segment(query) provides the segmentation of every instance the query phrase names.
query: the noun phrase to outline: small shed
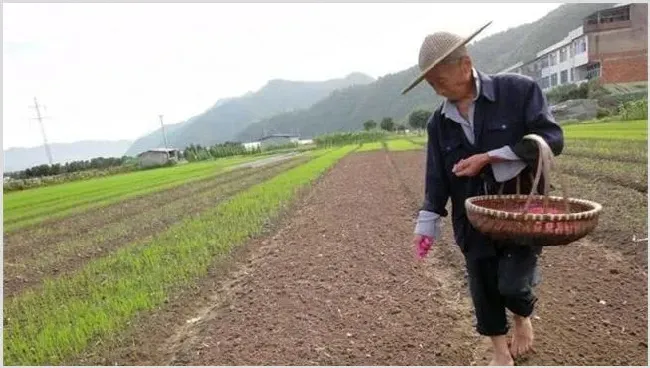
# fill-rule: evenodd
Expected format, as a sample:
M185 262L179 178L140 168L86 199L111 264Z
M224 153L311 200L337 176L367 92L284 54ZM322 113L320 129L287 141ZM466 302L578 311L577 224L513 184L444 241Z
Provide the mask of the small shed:
M176 149L172 148L156 148L145 151L137 155L139 166L142 167L150 167L161 166L166 164L170 162L175 162L179 161L180 157L180 151Z

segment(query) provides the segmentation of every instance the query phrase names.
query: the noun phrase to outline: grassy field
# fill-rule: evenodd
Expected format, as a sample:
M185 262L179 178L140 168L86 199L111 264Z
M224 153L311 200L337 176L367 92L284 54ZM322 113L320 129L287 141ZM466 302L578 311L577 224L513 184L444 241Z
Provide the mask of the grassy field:
M203 179L222 173L235 165L260 159L258 155L257 157L236 157L189 164L166 168L142 171L114 176L33 189L24 191L9 193L4 196L4 225L5 231L10 231L43 221L50 218L58 217L119 201L129 198L157 191L168 189L181 184Z
M28 364L55 364L82 350L94 339L99 339L117 332L138 312L149 310L162 303L170 292L186 285L205 273L209 264L217 257L261 230L263 225L291 200L297 189L304 187L353 150L355 146L347 146L335 150L311 152L316 157L307 163L278 175L235 196L197 218L184 221L151 239L128 245L105 257L94 260L72 276L45 281L42 288L33 289L5 302L4 357L6 363L11 365Z
M389 151L400 151L417 150L421 150L422 146L414 143L406 139L397 139L393 140L389 140L385 142Z
M563 128L567 138L593 139L608 140L616 139L629 140L638 140L640 141L647 140L647 120L639 121L626 121L622 122L592 123L575 124L564 126Z
M362 152L373 151L382 149L382 145L381 142L372 142L370 143L364 143L358 151L358 152Z

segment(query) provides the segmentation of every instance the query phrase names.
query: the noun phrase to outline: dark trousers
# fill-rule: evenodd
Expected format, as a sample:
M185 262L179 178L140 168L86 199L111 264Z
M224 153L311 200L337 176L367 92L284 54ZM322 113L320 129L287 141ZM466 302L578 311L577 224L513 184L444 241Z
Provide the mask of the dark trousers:
M536 261L541 253L541 247L532 247L500 244L496 246L496 255L477 259L466 259L469 287L475 310L477 322L476 328L478 333L485 336L505 335L509 328L506 313L506 309L517 315L524 317L530 316L533 312L537 299L532 289L541 281Z

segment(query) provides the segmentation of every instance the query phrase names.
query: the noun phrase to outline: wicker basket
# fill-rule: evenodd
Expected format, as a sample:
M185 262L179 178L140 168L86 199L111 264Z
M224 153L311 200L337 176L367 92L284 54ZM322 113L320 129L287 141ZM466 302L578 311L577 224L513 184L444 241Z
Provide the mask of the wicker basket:
M466 200L465 205L467 216L471 224L480 232L496 240L513 240L521 244L534 244L544 246L567 245L589 234L597 225L602 206L592 201L571 198L567 196L566 185L562 185L563 197L548 196L550 182L549 173L553 163L553 154L549 146L540 136L531 134L523 138L535 140L539 148L539 163L530 195L519 194L519 184L516 195L488 195L471 197ZM543 172L544 173L545 195L534 194Z

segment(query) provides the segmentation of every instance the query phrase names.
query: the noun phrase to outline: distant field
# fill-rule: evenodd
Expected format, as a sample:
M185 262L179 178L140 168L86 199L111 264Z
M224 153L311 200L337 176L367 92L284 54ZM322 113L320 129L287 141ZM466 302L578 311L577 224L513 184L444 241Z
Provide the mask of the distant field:
M563 155L608 159L626 162L647 163L647 140L623 140L605 139L585 138L581 139L571 138L566 138Z
M611 122L601 123L593 123L575 124L564 126L563 129L567 138L609 139L638 140L647 140L647 121L640 120L640 121Z
M398 139L394 140L390 140L386 142L387 146L387 148L391 151L400 151L415 150L419 150L423 149L421 145L415 144L408 140L404 139Z
M409 138L412 142L420 144L424 144L426 143L428 138L425 136L414 136L416 137L411 137Z
M235 165L259 159L261 157L235 157L182 165L173 167L148 170L52 186L4 194L4 231L9 231L42 221L48 218L60 216L144 194L166 189L188 182L204 179L222 172Z
M358 152L362 152L378 150L382 149L382 145L381 142L372 142L370 143L365 143L361 146L362 147L356 151Z

